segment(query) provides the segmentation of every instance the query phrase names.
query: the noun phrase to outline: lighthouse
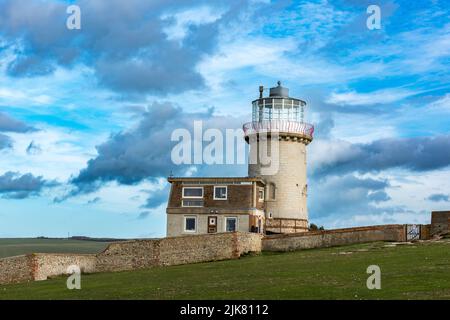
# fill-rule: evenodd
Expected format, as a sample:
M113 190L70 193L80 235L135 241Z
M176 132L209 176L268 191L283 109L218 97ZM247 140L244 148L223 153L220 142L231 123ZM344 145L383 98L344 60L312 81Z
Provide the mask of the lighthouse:
M307 162L306 147L313 139L314 127L304 121L305 100L289 97L289 90L278 82L278 86L269 89L269 96L264 96L264 87L260 86L258 99L252 102L253 113L251 122L244 124L243 128L245 140L250 146L248 176L206 177L167 177L171 187L166 211L167 215L167 237L197 234L211 234L225 232L251 232L265 234L275 233L282 234L308 231L307 189L307 179L306 168Z
M245 138L251 148L264 149L269 152L271 160L276 162L276 170L267 170L264 163L258 155L255 162L249 159L248 172L249 177L258 177L265 181L265 188L263 193L258 196L264 199L265 213L265 233L290 233L308 231L308 218L307 199L308 195L307 174L307 157L306 146L313 141L314 126L304 121L304 112L307 102L289 96L289 89L282 86L280 80L276 87L270 88L269 96L264 97L264 88L260 85L259 92L259 98L252 102L252 122L245 123L243 127Z

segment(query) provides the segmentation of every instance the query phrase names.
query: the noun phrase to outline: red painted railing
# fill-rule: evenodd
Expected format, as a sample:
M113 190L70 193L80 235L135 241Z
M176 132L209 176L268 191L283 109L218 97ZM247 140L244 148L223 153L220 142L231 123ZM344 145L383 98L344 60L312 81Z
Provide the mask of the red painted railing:
M243 124L243 130L246 136L252 134L260 132L276 131L281 132L293 133L298 134L302 134L306 136L313 137L314 130L314 126L310 124L302 122L291 121L285 120L268 120L260 122L256 121Z

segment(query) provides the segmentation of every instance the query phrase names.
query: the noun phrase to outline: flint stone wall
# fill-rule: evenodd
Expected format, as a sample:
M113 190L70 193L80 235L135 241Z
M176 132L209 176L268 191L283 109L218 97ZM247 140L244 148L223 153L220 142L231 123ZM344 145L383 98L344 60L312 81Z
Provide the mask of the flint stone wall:
M33 276L33 272L32 259L31 255L21 255L19 256L9 257L0 259L0 284L15 283L26 282L34 280Z
M68 266L77 265L82 273L109 272L131 270L154 267L213 261L239 258L243 254L251 252L260 252L262 235L253 233L237 233L223 233L174 237L158 239L138 240L112 243L102 252L98 254L64 254L42 253L25 255L0 259L0 285L38 280L45 280L50 277L67 274Z
M303 249L319 248L370 242L379 241L395 241L399 242L406 241L406 234L405 225L384 225L382 226L377 226L350 228L330 230L320 231L314 231L290 234L266 236L262 242L262 251L291 251Z

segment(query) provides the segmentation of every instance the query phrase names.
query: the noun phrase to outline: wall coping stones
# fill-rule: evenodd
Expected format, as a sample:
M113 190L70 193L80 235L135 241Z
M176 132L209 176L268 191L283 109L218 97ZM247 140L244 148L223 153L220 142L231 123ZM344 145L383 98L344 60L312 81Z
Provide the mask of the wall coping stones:
M354 232L365 231L378 230L395 229L400 227L404 227L406 225L398 224L391 224L389 225L384 225L368 226L358 227L344 228L327 230L315 231L308 231L296 233L282 234L266 235L262 240L269 240L282 238L295 237L330 234L343 233Z

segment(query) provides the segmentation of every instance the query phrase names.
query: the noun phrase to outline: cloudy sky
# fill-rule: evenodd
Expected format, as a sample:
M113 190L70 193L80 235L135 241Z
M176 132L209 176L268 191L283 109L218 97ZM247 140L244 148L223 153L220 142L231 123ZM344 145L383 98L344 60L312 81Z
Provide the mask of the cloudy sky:
M307 101L307 120L316 126L315 140L308 148L309 209L311 221L327 228L388 223L428 223L431 209L450 209L450 5L449 0L397 1L332 0L302 1L240 1L82 0L78 1L36 0L0 0L0 237L78 235L120 237L155 237L165 235L166 178L171 172L178 175L246 175L246 165L181 167L170 162L170 133L177 128L191 128L194 120L202 120L206 128L238 128L252 117L250 102L258 96L258 85L272 86L280 79L292 95ZM81 9L81 30L66 29L67 6L76 3ZM381 9L381 30L369 30L366 25L367 7L377 3Z

